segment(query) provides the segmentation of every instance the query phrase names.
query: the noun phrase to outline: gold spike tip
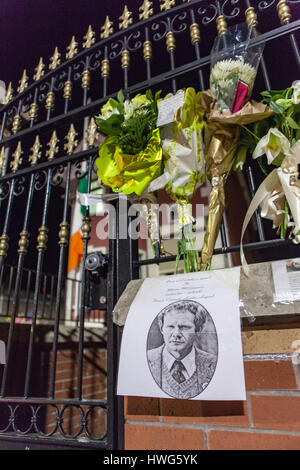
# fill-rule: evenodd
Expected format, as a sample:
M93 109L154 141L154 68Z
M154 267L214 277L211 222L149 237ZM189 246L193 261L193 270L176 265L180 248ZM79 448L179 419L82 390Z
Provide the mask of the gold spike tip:
M122 15L119 18L120 22L119 25L119 29L125 29L129 27L129 25L133 23L132 14L133 13L129 11L127 5L125 5Z
M160 9L161 11L165 10L169 10L170 9L174 6L175 6L175 0L160 0L161 6L160 4Z
M34 80L36 81L40 79L45 73L44 68L45 70L45 63L44 65L43 61L42 57L41 57L37 66L35 69L35 73L36 72L33 77Z
M49 148L46 152L46 157L47 155L48 160L52 160L55 156L55 154L59 151L59 147L57 144L59 143L59 139L57 137L56 131L54 130L51 137L50 141L46 145L50 147Z
M12 171L17 171L18 168L22 161L21 155L24 153L21 147L21 143L19 140L17 147L15 151L12 155L13 159L10 164L10 169L11 167Z
M7 87L5 98L3 104L5 105L9 103L12 100L13 96L13 91L12 84L13 83L9 82L8 89Z
M71 59L77 54L78 50L78 42L76 42L75 37L76 36L72 36L71 42L70 43L68 47L67 45L67 50L66 57L67 59Z
M5 168L5 147L3 146L0 153L0 174L1 176Z
M32 153L29 157L29 163L30 161L31 165L35 165L40 157L41 159L41 154L40 150L42 146L40 142L39 136L37 135L33 146L30 149Z
M50 63L49 68L51 70L53 70L58 67L59 64L60 66L61 60L61 55L58 50L58 47L56 47L52 56L50 59Z
M139 11L141 11L141 13L139 15L139 19L142 20L148 19L153 13L153 2L149 0L144 0L143 4L139 7Z
M19 86L17 89L18 93L22 93L28 86L28 78L27 74L26 69L25 69L22 76L21 80L19 82L20 85Z
M71 124L69 129L68 133L65 138L66 142L64 145L64 149L66 150L68 154L72 154L74 150L78 143L78 140L76 140L76 137L78 134L75 129L73 124Z
M107 38L113 33L113 23L114 22L110 21L109 16L106 16L105 22L101 28L101 32L100 36L102 39Z
M82 45L84 49L85 48L89 48L94 44L96 39L95 38L95 33L92 29L91 25L90 24L88 30L86 34L83 38L85 40Z
M86 141L89 147L92 147L94 144L94 142L98 135L99 135L97 131L97 126L94 118L92 117L90 120L89 125L86 131L87 137L86 136Z

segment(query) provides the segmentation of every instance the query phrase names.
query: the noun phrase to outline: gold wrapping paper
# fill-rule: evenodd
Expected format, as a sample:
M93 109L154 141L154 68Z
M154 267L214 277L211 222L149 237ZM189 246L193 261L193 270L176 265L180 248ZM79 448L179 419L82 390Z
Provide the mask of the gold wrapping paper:
M259 120L267 118L274 114L266 105L251 100L246 103L241 110L234 114L227 110L222 113L218 110L216 100L213 94L209 91L204 91L200 98L200 103L207 113L207 123L204 129L204 151L207 177L211 182L212 187L209 200L209 209L208 220L201 255L201 269L206 269L210 267L211 260L216 241L219 231L225 207L225 198L224 185L232 167L238 146L241 128L240 126L252 123Z

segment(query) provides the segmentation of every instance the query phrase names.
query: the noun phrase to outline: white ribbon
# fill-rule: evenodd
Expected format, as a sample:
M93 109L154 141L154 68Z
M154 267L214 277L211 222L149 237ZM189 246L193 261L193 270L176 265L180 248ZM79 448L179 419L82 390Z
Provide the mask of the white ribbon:
M273 221L273 227L277 227L280 224L284 210L278 206L281 201L280 207L286 197L293 218L293 222L288 221L288 226L294 226L293 232L295 236L294 243L300 243L300 237L296 234L300 229L300 185L297 184L298 172L298 165L300 162L300 140L298 140L291 150L291 154L286 156L280 167L273 170L260 185L250 204L244 220L241 233L240 248L240 253L242 268L246 276L249 276L249 268L245 258L242 244L243 236L251 218L258 207L262 206L261 216L269 219Z

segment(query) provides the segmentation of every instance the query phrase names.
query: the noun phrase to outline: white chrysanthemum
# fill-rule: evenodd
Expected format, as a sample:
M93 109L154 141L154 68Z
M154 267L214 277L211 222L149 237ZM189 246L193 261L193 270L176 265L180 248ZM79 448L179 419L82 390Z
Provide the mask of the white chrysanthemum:
M241 60L236 60L228 59L217 62L212 69L210 77L211 85L213 85L218 82L221 87L220 81L230 79L232 76L232 74L238 74L239 79L248 85L251 91L253 86L256 74L255 68L249 64Z

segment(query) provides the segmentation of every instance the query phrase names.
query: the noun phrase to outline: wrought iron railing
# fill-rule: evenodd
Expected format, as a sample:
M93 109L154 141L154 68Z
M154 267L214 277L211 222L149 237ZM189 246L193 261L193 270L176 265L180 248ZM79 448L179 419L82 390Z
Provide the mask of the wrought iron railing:
M161 256L158 249L154 258L139 261L136 241L116 238L109 241L107 313L108 355L108 401L82 400L84 338L86 317L86 302L85 293L88 282L88 271L83 267L81 281L82 286L78 322L78 353L76 397L64 400L55 397L56 362L60 321L63 317L63 288L65 284L70 225L70 195L74 182L86 178L89 192L93 180L97 178L94 165L97 154L97 131L94 118L103 103L122 88L128 97L148 88L174 92L188 85L201 90L208 88L210 58L209 53L215 36L229 24L247 21L248 25L256 25L262 32L251 43L267 43L254 97L261 88L287 87L299 71L300 63L296 34L300 26L298 1L271 0L251 2L247 0L215 1L194 0L176 5L173 0L161 0L162 12L153 15L150 2L145 1L139 10L143 20L132 25L130 13L124 10L119 31L113 34L109 17L103 24L101 41L96 42L94 32L89 29L80 52L75 37L67 48L67 61L62 62L57 48L51 59L48 73L40 60L31 84L25 71L19 83L18 94L13 96L12 87L8 87L6 103L0 111L0 214L0 280L8 284L10 301L9 306L10 324L7 339L7 362L2 373L0 406L6 409L0 429L0 435L13 439L17 434L33 442L38 437L46 439L43 427L36 424L42 407L50 406L55 409L56 423L47 440L61 437L76 444L80 436L82 445L116 448L123 446L123 414L122 401L114 396L120 333L112 324L112 310L128 281L138 277L139 266L175 260L175 256ZM54 333L53 340L49 395L41 397L31 397L30 387L40 302L48 302L42 291L46 270L55 279L50 297ZM7 386L9 377L13 374L12 361L16 320L19 312L20 296L26 269L35 271L31 309L31 324L29 336L23 396L11 397ZM91 411L97 407L108 414L107 437L92 438L88 428ZM259 249L288 244L289 241L277 239L266 240L260 216L257 212L258 240L245 244L244 249ZM63 429L64 409L72 406L79 410L81 417L80 429L73 436L67 435ZM87 255L91 229L91 219L87 208L82 224L83 254L83 265ZM221 228L222 246L214 254L239 251L239 246L228 246L225 228ZM23 418L30 424L19 430L17 415L25 405L32 411ZM250 194L255 191L255 178L250 165L247 170ZM284 64L278 73L274 72L274 50L279 63L279 53ZM13 277L6 276L5 263L16 266ZM82 148L78 151L78 139L84 138ZM118 236L118 216L115 229ZM116 215L119 208L116 200Z

